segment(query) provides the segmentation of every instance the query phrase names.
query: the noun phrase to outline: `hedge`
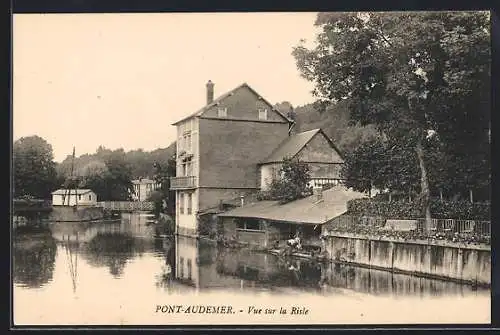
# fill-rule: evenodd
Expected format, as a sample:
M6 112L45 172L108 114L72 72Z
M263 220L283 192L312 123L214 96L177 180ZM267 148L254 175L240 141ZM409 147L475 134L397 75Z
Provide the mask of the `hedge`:
M390 201L378 201L371 199L352 199L347 204L347 214L357 216L365 215L368 216L379 216L387 218L412 219L423 217L421 207L417 200L410 202L406 200ZM453 201L431 200L431 214L432 218L441 219L462 219L491 220L490 203L471 203L467 201Z

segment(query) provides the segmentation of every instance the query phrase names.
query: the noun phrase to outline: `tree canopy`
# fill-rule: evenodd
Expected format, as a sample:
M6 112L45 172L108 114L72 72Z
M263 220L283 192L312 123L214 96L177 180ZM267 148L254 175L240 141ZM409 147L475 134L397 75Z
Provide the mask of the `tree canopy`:
M428 209L429 181L434 185L451 183L455 191L489 184L490 66L489 14L485 12L401 12L397 13L319 13L315 25L320 28L315 48L309 49L300 44L292 51L301 74L316 85L313 93L318 99L316 107L323 111L330 104L347 103L350 123L375 126L380 133L380 144L370 143L353 152L348 160L351 167L343 171L349 176L367 159L378 166L377 174L386 174L385 181L379 180L382 188L401 188L403 183L396 184L392 181L403 172L402 182L407 182L409 187L420 187L423 207ZM443 170L428 163L438 157L446 157L446 166ZM382 153L370 152L373 145L378 145ZM410 178L417 170L420 181ZM365 186L353 184L359 189Z
M56 170L56 164L53 160L53 155L52 146L44 139L38 136L31 136L27 137L23 137L15 141L13 145L13 164L14 171L13 175L14 189L14 197L26 196L30 196L38 198L50 198L51 193L60 181L57 177Z

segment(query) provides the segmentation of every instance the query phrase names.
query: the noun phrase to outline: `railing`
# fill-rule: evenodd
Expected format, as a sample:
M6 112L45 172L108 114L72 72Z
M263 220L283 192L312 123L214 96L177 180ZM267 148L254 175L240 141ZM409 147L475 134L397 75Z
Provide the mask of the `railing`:
M173 190L188 189L195 188L196 186L196 177L194 176L184 176L180 177L171 177L170 180L170 189Z
M447 234L473 234L487 237L491 236L491 221L483 220L440 219L433 218L431 221L430 234L442 233ZM326 230L336 230L350 232L348 231L354 232L362 228L366 228L369 230L378 231L386 226L386 218L369 216L357 216L341 215L325 225ZM414 219L416 222L415 230L419 232L425 232L425 219L423 218Z
M431 219L431 225L430 227L431 233L447 233L470 234L476 234L484 236L491 236L491 221L481 220L471 220L449 219ZM421 218L417 219L417 230L421 231L425 231L426 223L426 219Z
M101 207L106 210L119 211L150 211L154 210L154 202L138 201L105 201L103 202L97 202L97 206Z
M343 181L342 179L334 178L311 178L309 182L309 186L314 188L318 187L329 186L335 186L340 185L344 182Z

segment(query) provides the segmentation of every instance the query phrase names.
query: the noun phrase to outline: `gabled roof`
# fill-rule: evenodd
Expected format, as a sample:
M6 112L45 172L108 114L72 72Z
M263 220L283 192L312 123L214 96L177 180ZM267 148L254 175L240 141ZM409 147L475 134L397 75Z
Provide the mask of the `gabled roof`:
M323 224L347 212L347 202L352 199L367 197L365 194L353 191L341 186L335 186L330 189L323 191L321 201L317 201L315 195L280 205L278 201L260 201L236 208L218 215L220 217L245 218L265 219L280 222L292 222L304 224L317 225Z
M205 111L224 100L226 98L232 95L236 91L241 88L245 87L247 88L256 95L260 97L264 102L271 106L273 111L277 113L287 122L292 123L293 121L286 116L277 109L273 107L274 106L262 97L252 88L246 83L243 83L232 90L222 95L215 99L209 104L206 105L202 108L196 112L191 114L184 118L172 124L175 125L181 122L189 119L193 117L198 117L202 115Z
M57 190L52 192L52 195L67 195L72 194L70 195L75 195L75 190L77 195L82 195L90 192L94 192L90 189L59 189Z
M260 162L260 164L273 163L281 162L285 158L294 158L305 146L308 143L318 134L324 136L330 145L339 155L342 159L342 155L333 142L320 128L311 130L295 134L290 136L286 139L265 159Z

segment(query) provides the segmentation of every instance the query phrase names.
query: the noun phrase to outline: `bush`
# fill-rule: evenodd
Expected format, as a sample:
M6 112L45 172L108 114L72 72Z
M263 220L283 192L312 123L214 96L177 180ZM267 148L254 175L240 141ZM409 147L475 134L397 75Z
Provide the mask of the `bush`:
M360 216L364 215L369 216L379 216L387 218L391 218L410 219L423 217L421 206L417 199L411 202L402 200L389 202L385 201L378 201L371 199L355 199L349 201L347 205L349 215ZM450 201L432 200L430 205L431 209L431 217L438 219L447 219L445 218L462 219L491 220L490 203L471 203L467 201Z

